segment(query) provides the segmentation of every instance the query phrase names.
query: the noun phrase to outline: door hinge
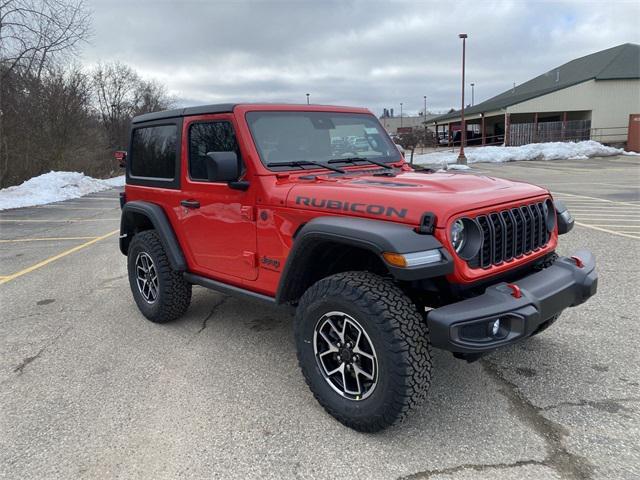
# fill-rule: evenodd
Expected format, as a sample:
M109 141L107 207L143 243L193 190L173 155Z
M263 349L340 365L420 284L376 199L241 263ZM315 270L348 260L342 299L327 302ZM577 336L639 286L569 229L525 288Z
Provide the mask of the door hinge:
M247 251L243 251L242 255L245 262L252 268L257 268L257 256L256 252Z
M255 217L255 207L253 206L241 206L241 218L242 218L249 221L254 221Z

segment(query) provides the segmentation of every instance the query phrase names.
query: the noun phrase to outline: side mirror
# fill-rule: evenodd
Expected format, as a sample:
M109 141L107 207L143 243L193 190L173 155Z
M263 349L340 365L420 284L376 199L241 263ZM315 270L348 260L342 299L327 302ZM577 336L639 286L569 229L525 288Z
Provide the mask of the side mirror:
M230 182L238 180L239 175L238 162L237 156L235 152L208 152L206 161L207 175L208 180L212 182Z
M127 151L116 151L114 155L114 157L118 163L119 168L125 168L126 166L127 155Z

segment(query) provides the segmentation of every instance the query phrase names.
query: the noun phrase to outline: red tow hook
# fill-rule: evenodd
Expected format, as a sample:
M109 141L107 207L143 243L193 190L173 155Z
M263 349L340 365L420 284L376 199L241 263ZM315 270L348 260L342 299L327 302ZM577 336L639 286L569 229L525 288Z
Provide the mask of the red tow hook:
M513 284L507 284L507 287L511 289L512 291L511 295L515 298L521 298L522 296L521 290L520 289L517 285Z
M580 258L576 256L572 256L571 259L575 261L576 265L578 268L582 268L584 267L584 263L583 262Z

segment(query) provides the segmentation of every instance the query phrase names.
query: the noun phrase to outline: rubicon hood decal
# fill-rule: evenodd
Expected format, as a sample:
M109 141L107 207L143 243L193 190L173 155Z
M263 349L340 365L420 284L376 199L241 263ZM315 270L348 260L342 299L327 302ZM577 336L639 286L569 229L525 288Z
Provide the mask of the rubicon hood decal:
M296 196L295 201L296 205L302 205L319 209L337 210L343 212L352 212L360 214L364 214L394 218L405 218L408 211L406 208L398 208L377 204L370 204L358 202L352 202L329 199L318 199L314 197L300 196Z
M539 187L519 182L482 176L444 173L425 174L408 172L397 175L394 179L383 179L370 175L364 175L357 178L349 177L332 177L331 181L295 182L288 192L286 202L287 206L300 210L322 211L333 214L379 219L414 225L418 225L424 212L435 212L438 218L438 228L453 215L478 209L548 194L546 190Z

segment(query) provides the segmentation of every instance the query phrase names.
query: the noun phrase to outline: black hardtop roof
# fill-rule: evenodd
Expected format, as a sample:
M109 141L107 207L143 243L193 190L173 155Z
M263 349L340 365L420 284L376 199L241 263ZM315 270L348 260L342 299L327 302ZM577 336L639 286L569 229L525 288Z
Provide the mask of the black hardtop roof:
M230 113L237 104L231 103L226 104L216 104L197 106L161 111L140 115L133 118L132 123L139 123L178 117L195 115L219 113Z
M263 102L257 103L243 103L235 103L215 104L187 107L169 110L155 112L139 115L132 119L132 123L136 124L160 120L189 116L222 113L232 113L235 107L241 105L249 105L266 106L273 105L274 107L289 106L299 106L309 108L321 107L323 110L337 108L341 111L345 109L362 113L366 112L370 113L366 109L359 107L352 107L333 105L282 103L267 103Z

